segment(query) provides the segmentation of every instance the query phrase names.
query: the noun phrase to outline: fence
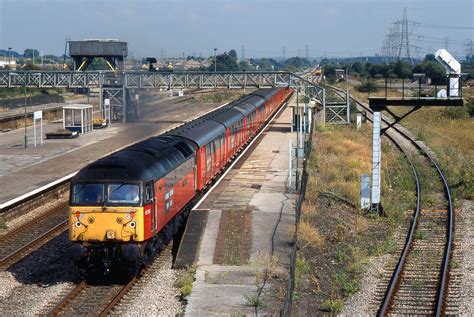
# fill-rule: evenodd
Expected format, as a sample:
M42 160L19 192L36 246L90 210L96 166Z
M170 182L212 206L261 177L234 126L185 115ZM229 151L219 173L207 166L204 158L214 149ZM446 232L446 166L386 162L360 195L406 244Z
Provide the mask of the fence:
M301 210L302 204L304 200L307 186L308 179L307 166L307 162L309 161L312 150L312 138L316 121L317 120L311 120L312 124L311 128L311 132L307 141L304 148L304 155L306 159L303 162L303 167L300 191L299 196L296 203L295 212L295 225L294 242L292 252L290 258L290 275L286 297L285 301L284 306L280 312L280 315L285 316L293 316L293 295L295 287L296 277L296 268L297 246L297 236L301 214Z

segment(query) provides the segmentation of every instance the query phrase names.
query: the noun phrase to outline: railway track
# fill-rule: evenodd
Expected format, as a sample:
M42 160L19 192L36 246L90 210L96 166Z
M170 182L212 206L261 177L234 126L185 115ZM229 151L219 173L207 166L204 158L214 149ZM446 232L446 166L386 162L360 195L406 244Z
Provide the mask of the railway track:
M444 192L443 198L439 194L431 204L424 202L423 197L427 197L426 187L433 187L432 184L421 184L418 172L421 163L419 158L416 163L393 136L386 132L386 136L399 147L407 158L412 168L416 183L417 196L416 207L410 224L405 242L401 247L401 255L393 270L386 275L378 287L377 298L381 304L378 310L378 316L393 315L434 315L439 316L446 313L446 308L449 308L448 314L458 313L455 305L448 305L446 301L448 294L450 260L452 251L454 222L453 208L450 190L445 177L441 170L429 152L405 132L395 126L390 129L395 131L412 145L429 166L433 167L435 172L426 182L438 182L438 188ZM450 292L450 300L455 301L459 293L451 287ZM370 109L360 101L352 98L358 106L371 113ZM391 124L388 120L382 119L385 125Z
M9 267L17 262L27 255L63 232L67 229L67 204L62 204L48 212L46 212L35 218L26 222L17 228L7 233L0 237L0 269L5 270Z
M143 269L139 275L131 280L125 285L112 284L96 285L89 284L85 281L82 281L74 287L62 295L59 301L52 307L47 307L45 315L50 316L66 315L71 316L83 315L92 316L108 316L112 313L121 314L121 301L127 301L127 294L132 293L138 293L140 288L146 283L151 276L156 276L164 262L172 256L171 251L171 246L169 243L155 258L152 264ZM126 303L122 306L126 307Z

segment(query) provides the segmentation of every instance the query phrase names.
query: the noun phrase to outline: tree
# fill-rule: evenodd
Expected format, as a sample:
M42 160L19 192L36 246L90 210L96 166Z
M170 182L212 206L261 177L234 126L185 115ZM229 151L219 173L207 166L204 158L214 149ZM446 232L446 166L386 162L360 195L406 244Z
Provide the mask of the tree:
M233 49L228 52L230 53L228 53L231 58L232 59L236 61L238 60L238 56L237 55L236 50Z
M446 74L446 73L443 67L437 62L430 60L426 60L426 59L420 64L415 66L413 70L413 72L418 73L425 73L427 77L431 78L432 82L432 84L439 85L443 85L447 83Z
M412 77L412 75L413 69L411 65L407 63L400 60L398 60L393 66L393 73L399 78L407 78Z
M24 50L23 56L26 58L33 58L33 55L36 59L40 55L38 50L34 49L32 49L28 48Z
M237 58L233 58L229 53L226 52L224 53L216 56L216 70L219 71L238 71L239 67L237 63ZM214 71L214 59L212 59L211 65L208 67L209 71Z
M436 61L436 59L434 54L427 54L424 59L424 61Z

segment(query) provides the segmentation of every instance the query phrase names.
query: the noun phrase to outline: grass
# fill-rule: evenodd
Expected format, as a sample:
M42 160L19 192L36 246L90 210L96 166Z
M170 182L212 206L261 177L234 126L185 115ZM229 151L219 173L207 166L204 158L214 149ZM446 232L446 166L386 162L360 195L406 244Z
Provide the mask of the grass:
M279 274L278 269L279 263L279 259L277 255L271 255L266 252L257 252L253 260L249 263L251 267L253 267L255 271L256 281L256 287L260 287L264 280L267 279L278 276Z
M194 281L196 270L195 266L190 266L184 271L180 274L178 276L174 284L175 287L180 289L182 299L187 297L191 294L192 290L192 285Z
M322 302L321 309L326 312L337 313L338 313L343 310L342 309L344 305L344 301L341 299L337 299L333 300L329 299L327 300L325 300Z
M415 238L418 240L426 240L428 238L428 234L426 232L418 230L415 234Z
M299 225L298 234L298 239L297 243L300 250L307 248L314 248L319 249L323 247L324 243L323 237L321 235L318 230L314 227L308 222L304 220L302 220Z
M244 297L246 301L246 305L252 307L257 307L260 309L266 308L265 307L265 305L260 298L257 297L257 294L245 294Z
M358 206L359 202L359 179L361 174L370 172L370 160L367 159L371 156L370 140L363 135L369 133L369 128L367 125L360 131L350 128L338 126L323 129L315 140L313 147L315 149L313 157L310 161L308 170L309 172L309 187L313 189L308 192L310 200L315 198L319 193L325 191L332 192L351 201ZM318 173L323 170L325 173Z

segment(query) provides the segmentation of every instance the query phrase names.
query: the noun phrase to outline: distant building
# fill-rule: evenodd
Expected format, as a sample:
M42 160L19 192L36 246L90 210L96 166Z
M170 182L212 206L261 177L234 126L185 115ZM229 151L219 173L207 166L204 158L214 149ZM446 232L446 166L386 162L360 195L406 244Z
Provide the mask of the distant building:
M343 79L345 76L345 70L343 69L335 69L335 73L337 78Z

